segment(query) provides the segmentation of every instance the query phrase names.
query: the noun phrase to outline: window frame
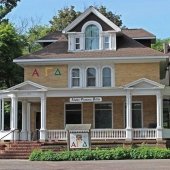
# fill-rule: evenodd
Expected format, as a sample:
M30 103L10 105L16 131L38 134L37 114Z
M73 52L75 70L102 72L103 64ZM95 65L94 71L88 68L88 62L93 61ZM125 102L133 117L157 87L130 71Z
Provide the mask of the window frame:
M108 65L104 66L103 66L101 70L101 78L102 82L101 83L101 87L113 87L113 70L111 66L106 66ZM104 80L103 72L104 68L109 68L111 72L110 76L110 80L111 82L110 86L103 86Z
M145 127L144 126L143 120L144 122L143 115L143 101L132 101L131 105L132 104L139 103L141 104L141 128ZM125 108L126 102L124 102L124 128L126 128L126 106ZM134 129L136 129L135 127ZM133 111L133 108L132 109ZM133 115L132 114L132 116L133 116ZM132 119L132 121L133 121L133 120ZM133 124L133 123L132 122L132 124ZM132 126L132 128L133 128L133 127ZM137 129L138 129L138 128L137 127Z
M82 69L78 66L72 66L71 68L70 66L69 72L69 76L68 80L69 82L68 83L70 88L78 88L82 87ZM72 86L72 70L75 69L79 69L79 86Z
M81 31L84 35L83 42L83 49L86 51L92 51L101 50L102 45L101 42L101 34L103 31L102 26L100 25L101 24L96 21L89 21L85 23L82 27ZM85 32L86 28L90 25L95 25L99 30L99 48L98 49L88 50L85 49Z
M81 48L80 37L76 36L75 39L75 44L74 42L75 46L75 50L77 51L81 50ZM77 44L76 39L79 39L79 42ZM79 45L79 48L76 48L77 45Z
M103 46L105 50L109 50L110 48L110 35L104 35L103 40ZM105 38L108 38L108 42L107 43ZM106 46L104 45L108 44L108 48L106 48Z
M80 102L75 103L69 102L65 102L64 105L64 126L66 126L66 105L70 104L74 105L72 104L80 104L81 106L81 124L83 124L83 103L78 103Z
M98 78L97 78L99 73L98 72L97 68L94 66L90 66L86 68L85 71L85 87L89 88L93 87L91 88L96 87L98 86L97 81L98 83ZM89 68L91 68L95 69L95 74L96 72L95 77L95 86L89 86L87 85L88 81L88 79L87 72Z
M112 109L111 112L112 122L111 120L112 125L111 128L103 128L106 129L113 129L114 125L113 116L113 102L109 101L106 101L102 102L94 102L93 105L93 128L96 129L102 129L100 128L96 128L95 121L95 104L111 104Z

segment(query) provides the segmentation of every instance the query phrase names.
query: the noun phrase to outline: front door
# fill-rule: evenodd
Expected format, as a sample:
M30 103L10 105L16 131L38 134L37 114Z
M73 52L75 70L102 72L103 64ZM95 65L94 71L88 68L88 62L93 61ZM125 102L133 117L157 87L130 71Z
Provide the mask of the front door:
M36 129L40 130L41 126L41 113L40 112L36 112Z

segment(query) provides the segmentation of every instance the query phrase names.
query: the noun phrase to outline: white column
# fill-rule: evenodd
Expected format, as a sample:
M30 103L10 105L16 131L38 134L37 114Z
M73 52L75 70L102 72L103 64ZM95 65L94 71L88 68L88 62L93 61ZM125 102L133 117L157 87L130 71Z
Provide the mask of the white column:
M126 140L127 140L131 141L132 139L132 97L130 92L128 89L126 96Z
M27 119L26 117L27 121L27 129L28 137L27 137L30 142L31 140L31 131L30 122L31 108L31 103L27 103Z
M16 96L17 95L12 95L11 98L11 113L12 111L11 117L12 115L11 120L11 130L17 129L18 127L17 128L18 120L17 122L18 118L18 100Z
M156 99L157 107L156 105L157 109L157 140L162 140L162 136L163 122L163 100L162 95L160 90L156 95Z
M2 116L1 121L2 121L1 125L2 125L1 131L4 131L4 99L2 99Z
M40 135L40 139L41 141L45 141L46 139L46 98L45 93L41 98L41 124Z
M27 140L27 102L28 101L24 100L22 102L22 125L21 136L21 140Z
M2 128L2 108L1 101L2 101L0 97L0 131Z
M15 130L14 133L14 139L10 139L13 140L19 140L19 131L17 130L18 128L18 99L16 95L14 94L12 95L11 96L11 130Z

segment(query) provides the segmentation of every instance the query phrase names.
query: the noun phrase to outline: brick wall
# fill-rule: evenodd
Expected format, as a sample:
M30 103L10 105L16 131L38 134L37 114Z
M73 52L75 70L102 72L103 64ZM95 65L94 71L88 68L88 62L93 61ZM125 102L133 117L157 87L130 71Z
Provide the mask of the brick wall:
M69 98L47 98L47 129L64 129L64 107L65 103L69 102ZM144 127L146 128L148 127L150 123L155 123L156 121L156 97L154 96L134 96L132 101L142 101L143 105L143 117ZM124 128L125 115L124 114L124 105L126 98L124 97L103 97L103 102L111 102L113 105L113 128L115 128L119 129ZM93 103L84 103L82 104L83 110L82 108L83 114L83 123L88 123L92 124L92 128L94 128L93 119ZM40 111L40 103L36 103L31 105L31 129L35 129L35 113Z
M117 86L121 86L129 83L139 79L141 78L145 78L158 82L160 82L160 72L159 63L127 63L124 63L120 64L115 64L115 85Z
M68 66L66 65L58 65L54 66L26 66L24 69L24 77L25 81L28 80L32 81L45 86L50 87L56 87L54 88L61 87L67 87L68 85ZM57 69L60 71L61 75L55 75L55 73Z

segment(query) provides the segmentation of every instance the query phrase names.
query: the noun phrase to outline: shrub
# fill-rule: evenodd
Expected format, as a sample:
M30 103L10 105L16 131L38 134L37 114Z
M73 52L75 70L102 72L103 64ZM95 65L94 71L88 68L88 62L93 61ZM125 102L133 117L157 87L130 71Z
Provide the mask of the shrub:
M117 147L117 148L110 149L106 149L86 150L78 150L70 151L58 152L48 151L34 150L31 154L29 158L29 160L34 161L74 161L93 160L111 160L130 159L169 159L170 157L170 151L169 149L161 148L153 147L155 148L147 147L132 148L126 149L128 148Z

